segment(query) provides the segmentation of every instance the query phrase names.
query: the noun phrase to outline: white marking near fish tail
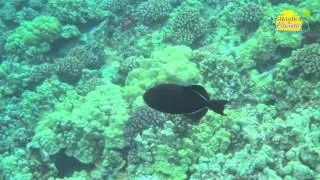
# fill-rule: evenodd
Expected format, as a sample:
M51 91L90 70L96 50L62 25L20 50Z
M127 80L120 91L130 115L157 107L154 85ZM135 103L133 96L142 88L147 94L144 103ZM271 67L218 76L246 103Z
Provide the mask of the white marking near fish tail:
M191 90L200 96L203 100L208 101L210 100L208 99L198 92L194 90Z
M186 113L184 113L188 115L189 114L189 115L198 113L204 109L205 108L201 108L197 110L190 113Z

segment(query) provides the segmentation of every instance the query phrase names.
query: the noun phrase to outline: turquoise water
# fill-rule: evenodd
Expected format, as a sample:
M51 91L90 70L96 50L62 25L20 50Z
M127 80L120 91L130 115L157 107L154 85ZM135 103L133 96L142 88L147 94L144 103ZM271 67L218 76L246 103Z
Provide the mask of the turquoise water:
M100 0L0 0L0 180L45 180L49 179L80 180L214 180L279 180L320 180L320 0ZM147 90L158 85L168 83L182 86L199 85L203 87L212 100L229 100L222 115L210 110L199 120L195 120L188 114L168 114L149 107L142 97ZM196 104L182 99L177 108ZM164 103L175 98L163 96Z

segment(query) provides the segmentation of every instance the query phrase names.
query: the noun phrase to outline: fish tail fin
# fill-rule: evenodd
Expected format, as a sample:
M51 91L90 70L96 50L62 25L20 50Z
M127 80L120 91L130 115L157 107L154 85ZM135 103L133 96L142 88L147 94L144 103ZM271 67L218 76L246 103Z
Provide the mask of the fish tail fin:
M213 111L221 115L226 115L223 112L226 104L229 103L230 103L230 101L224 100L209 100L207 103L207 107Z

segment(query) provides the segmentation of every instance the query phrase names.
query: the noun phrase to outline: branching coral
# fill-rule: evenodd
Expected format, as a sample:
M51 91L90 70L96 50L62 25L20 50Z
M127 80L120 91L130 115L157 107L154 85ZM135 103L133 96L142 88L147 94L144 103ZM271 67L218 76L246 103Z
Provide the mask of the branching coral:
M28 85L28 80L30 76L31 72L31 67L23 63L19 63L7 61L4 61L0 66L0 81L1 85L0 90L0 97L9 97L15 95L21 94L23 91Z
M101 168L117 168L123 161L120 150L125 146L123 131L124 125L128 117L126 103L123 99L120 87L110 84L98 86L95 90L88 93L86 97L82 97L78 95L73 91L68 91L68 94L61 103L56 105L56 111L45 115L43 119L38 123L35 135L28 148L39 149L50 155L54 154L65 148L65 155L71 156L83 163L94 163ZM98 170L103 172L103 169Z
M191 148L186 146L182 149L178 148L184 143L173 131L173 123L169 121L165 121L163 129L159 128L152 130L152 128L147 129L143 131L143 133L136 138L136 149L131 150L129 153L129 158L128 167L129 177L136 178L147 176L152 176L158 178L181 179L185 179L187 175L188 166L193 162L195 158Z
M166 118L165 114L159 112L152 109L147 106L143 106L143 107L138 108L130 117L126 126L125 131L124 133L128 143L131 144L134 142L134 138L140 133L144 130L151 127L156 127L160 128L163 127L164 121L165 123Z
M126 7L127 7L131 0L103 0L102 3L102 7L103 5L106 9L116 12L122 10Z
M155 23L158 21L159 21L166 18L170 13L172 9L171 5L169 0L158 1L156 0L149 0L147 1L142 3L138 6L137 11L137 15L143 22L148 24Z
M316 123L319 118L319 112L314 108L298 109L296 113L290 113L286 115L285 119L275 118L278 114L273 107L269 107L261 104L254 108L248 108L246 112L242 109L238 111L231 111L227 113L232 122L228 128L231 134L230 151L220 150L206 157L204 153L200 153L199 163L194 165L194 171L190 179L208 178L206 179L219 178L225 179L237 177L247 179L257 177L266 177L280 179L280 176L287 176L287 178L293 178L306 179L313 177L319 162L319 151L316 147L319 143L319 133L316 129L319 125ZM203 132L199 132L193 136L200 138L205 136L199 136ZM308 127L311 122L312 130ZM202 148L202 142L198 147ZM222 147L218 145L210 147ZM215 136L208 137L214 139ZM203 142L213 142L208 140ZM199 128L201 130L206 128ZM286 130L284 127L288 127ZM207 132L204 130L203 133Z
M125 137L128 144L132 147L134 147L135 143L135 138L145 130L151 128L158 129L162 129L166 121L171 121L172 123L172 129L174 133L178 136L183 135L187 130L190 122L186 116L172 115L159 112L147 106L142 106L133 112L128 121L124 130Z
M6 151L11 152L14 148L19 147L24 147L31 139L34 134L34 129L37 122L42 113L50 109L57 100L59 96L64 94L64 90L68 88L64 85L59 83L59 81L52 80L51 82L47 81L42 84L36 88L34 92L27 91L22 94L18 97L1 102L1 110L0 117L1 121L0 134L0 152ZM4 107L3 103L7 103Z
M77 93L84 96L89 93L89 92L93 90L98 86L103 84L102 75L100 71L98 70L94 70L84 69L82 72L82 76L80 80L77 84L76 89Z
M41 83L46 79L50 77L51 75L55 73L55 68L53 64L47 63L45 63L34 67L32 71L31 72L28 84L29 87L34 87Z
M237 20L236 18L237 24L241 27L243 27L251 31L256 29L259 25L260 21L263 17L263 10L261 6L257 4L251 3L247 3L249 4L245 4L239 11L237 15Z
M319 44L312 44L310 45L305 45L303 48L295 50L289 58L282 59L281 63L278 63L272 73L273 79L268 88L267 93L268 98L266 99L267 103L275 104L277 108L283 111L287 109L291 109L293 107L302 105L306 103L311 103L319 101L319 92L318 88L319 84L314 82L319 76L318 70L320 66L319 65Z
M140 61L144 58L141 56L139 57L131 56L127 58L126 59L121 61L118 70L117 75L114 77L113 82L118 83L116 84L124 85L126 79L130 71L132 71L134 69L139 67L140 65Z
M195 8L189 7L184 7L178 12L174 20L172 29L169 36L170 36L175 43L180 44L190 45L200 38L205 35L206 31L206 26L204 21L202 18L199 10Z
M218 153L226 153L231 143L231 133L225 128L229 127L230 128L232 123L231 123L230 119L226 118L222 118L220 119L216 117L211 114L210 113L206 119L202 120L202 123L196 126L193 126L191 130L191 134L190 138L194 142L194 146L193 146L199 154L204 157L209 157L207 158L214 156L214 154Z
M57 175L56 174L56 172L54 168L44 164L41 165L40 160L37 159L33 157L26 151L22 149L16 149L13 153L4 155L4 156L0 161L0 173L3 172L3 175L2 175L4 179L21 179L30 180L35 179L44 178L48 179L49 177ZM1 178L1 173L0 176Z
M39 16L31 21L25 22L20 26L9 36L5 45L5 49L9 52L19 56L23 58L30 58L34 60L34 63L41 63L45 58L40 58L43 53L44 53L50 50L50 43L59 38L62 26L56 17L48 16ZM36 57L41 59L35 59Z
M9 33L8 34L8 29L2 21L0 21L0 30L2 33L0 35L0 51L4 51L4 45L6 40Z
M56 66L56 71L61 81L68 82L68 83L75 84L81 77L82 69L85 67L83 62L75 57L72 56L69 56L56 60L57 61Z
M250 87L247 74L246 76L244 72L249 70L245 66L245 64L242 64L241 59L235 59L233 56L225 54L221 54L213 50L209 47L204 47L194 51L193 52L192 60L197 63L199 68L202 75L208 82L213 89L213 97L220 98L235 99L240 97L240 96L244 97L244 93Z
M77 83L80 78L81 78L82 70L85 68L93 69L97 69L101 68L102 65L104 65L106 59L106 55L101 45L97 43L93 42L82 46L76 47L71 50L66 57L57 59L55 65L56 71L62 81L67 82L73 84Z
M56 17L63 22L68 23L86 23L91 20L101 20L106 14L101 4L96 2L92 0L49 0L48 3L48 10L49 14Z
M311 44L309 45L305 45L304 47L293 52L291 57L290 57L294 67L301 75L302 76L306 78L316 79L316 78L320 77L320 45L318 44Z

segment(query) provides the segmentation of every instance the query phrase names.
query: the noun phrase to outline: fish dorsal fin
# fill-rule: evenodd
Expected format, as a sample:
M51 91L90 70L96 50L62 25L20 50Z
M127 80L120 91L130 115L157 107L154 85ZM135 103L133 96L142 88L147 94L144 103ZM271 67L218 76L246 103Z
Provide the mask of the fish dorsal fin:
M207 108L204 108L200 109L194 112L190 113L183 114L192 120L192 122L199 122L200 119L207 113L208 109Z
M191 86L186 86L185 89L189 91L191 90L192 91L198 94L206 100L209 100L209 96L207 92L202 86L198 85L189 85Z

